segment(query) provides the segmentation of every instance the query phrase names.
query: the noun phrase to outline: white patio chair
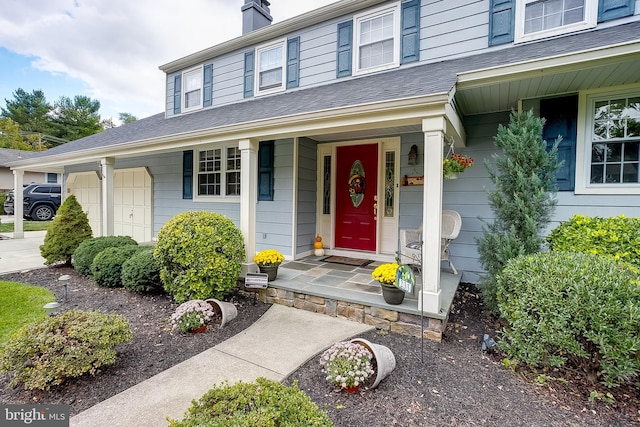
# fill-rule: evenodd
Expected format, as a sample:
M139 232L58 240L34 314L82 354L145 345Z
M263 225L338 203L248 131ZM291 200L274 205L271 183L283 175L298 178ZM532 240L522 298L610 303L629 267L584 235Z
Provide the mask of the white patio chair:
M452 210L442 210L441 235L441 261L447 261L454 274L458 273L450 259L449 245L453 240L457 238L461 229L462 221L459 213ZM417 229L404 229L400 230L400 259L401 263L415 265L420 267L422 258L421 248L422 238L422 225ZM408 247L413 243L420 243L419 248Z

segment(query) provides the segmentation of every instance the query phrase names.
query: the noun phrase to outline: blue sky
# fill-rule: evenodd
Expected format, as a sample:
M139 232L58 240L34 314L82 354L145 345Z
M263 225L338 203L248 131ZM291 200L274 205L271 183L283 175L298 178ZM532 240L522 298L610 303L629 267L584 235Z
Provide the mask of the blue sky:
M190 0L186 3L172 0L0 0L0 106L5 107L5 99L13 100L13 93L18 87L28 91L42 89L48 101L53 104L60 96L86 95L101 101L101 118L111 117L115 120L120 112L127 112L141 118L163 111L164 91L164 76L158 66L241 35L241 7L245 0ZM271 13L276 23L337 0L271 0Z

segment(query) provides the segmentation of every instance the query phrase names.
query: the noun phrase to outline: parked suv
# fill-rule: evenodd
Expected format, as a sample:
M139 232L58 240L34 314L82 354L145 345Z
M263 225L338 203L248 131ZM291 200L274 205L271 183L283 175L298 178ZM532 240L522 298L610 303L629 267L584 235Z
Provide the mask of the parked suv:
M24 209L23 213L25 218L40 221L46 221L51 220L57 211L61 203L61 185L50 183L45 184L35 183L31 183L23 187ZM4 212L10 215L14 214L14 192L12 189L6 196L4 203Z

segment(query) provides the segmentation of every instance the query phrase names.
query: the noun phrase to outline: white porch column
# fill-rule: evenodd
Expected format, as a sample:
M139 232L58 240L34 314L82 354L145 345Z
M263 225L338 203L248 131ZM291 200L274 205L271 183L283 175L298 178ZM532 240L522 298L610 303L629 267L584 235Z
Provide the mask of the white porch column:
M241 184L240 209L240 228L244 238L246 259L241 272L243 276L248 272L255 271L252 260L256 252L256 219L257 185L258 161L257 153L259 144L257 140L244 139L239 141L239 147L241 154L241 175L240 180Z
M102 236L112 236L114 233L114 169L115 159L109 157L101 159L100 163L101 167L101 175L102 179L101 183L102 189L102 210L101 214L102 228Z
M423 120L422 124L424 135L424 157L425 165L424 169L423 206L423 236L422 271L423 288L421 298L422 308L425 313L440 313L440 263L442 199L443 178L442 171L444 134L446 127L445 117L436 117Z
M23 184L24 170L13 170L14 180L14 231L13 235L14 239L20 239L24 238L23 218L24 210Z

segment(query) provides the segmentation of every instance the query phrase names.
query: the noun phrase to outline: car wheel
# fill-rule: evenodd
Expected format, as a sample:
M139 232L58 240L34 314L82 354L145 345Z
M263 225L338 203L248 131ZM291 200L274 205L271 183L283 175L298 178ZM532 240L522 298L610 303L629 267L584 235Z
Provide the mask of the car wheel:
M33 220L40 221L49 221L53 217L54 213L53 209L51 207L44 205L38 206L31 212L31 216Z

